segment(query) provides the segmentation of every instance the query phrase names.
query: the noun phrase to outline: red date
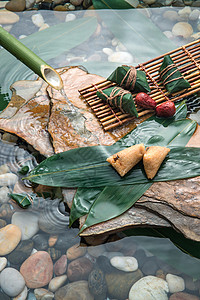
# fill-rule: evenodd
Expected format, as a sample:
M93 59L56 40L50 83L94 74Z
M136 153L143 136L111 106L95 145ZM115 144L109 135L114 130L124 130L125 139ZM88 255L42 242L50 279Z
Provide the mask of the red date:
M160 117L164 117L166 118L171 117L175 114L176 110L174 102L173 102L169 100L169 101L164 102L156 107L156 115Z
M156 105L156 101L152 99L149 95L143 92L141 92L137 94L135 100L136 104L141 107L145 109L155 109L157 104Z

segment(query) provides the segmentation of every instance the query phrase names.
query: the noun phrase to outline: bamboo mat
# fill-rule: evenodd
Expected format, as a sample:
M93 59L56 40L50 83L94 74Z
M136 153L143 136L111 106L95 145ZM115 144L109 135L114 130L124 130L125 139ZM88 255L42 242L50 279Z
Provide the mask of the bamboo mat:
M146 75L151 91L149 94L158 104L168 100L175 101L185 98L199 91L200 89L200 39L180 47L176 49L139 65L135 69L145 71ZM122 112L117 108L112 107L97 97L96 92L97 89L102 89L117 85L107 80L103 80L95 85L91 85L78 91L90 107L104 129L106 131L113 129L135 118ZM172 59L184 77L189 81L191 88L173 94L169 94L160 80L159 74L158 72L165 55L170 55ZM140 117L145 115L152 111L138 108L137 107L138 115ZM137 94L132 93L134 99Z

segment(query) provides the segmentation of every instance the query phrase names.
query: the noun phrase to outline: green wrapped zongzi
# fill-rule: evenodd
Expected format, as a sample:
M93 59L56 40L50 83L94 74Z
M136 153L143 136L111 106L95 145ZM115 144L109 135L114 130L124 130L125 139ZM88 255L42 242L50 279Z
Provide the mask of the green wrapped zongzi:
M136 68L132 66L129 66L123 65L121 66L116 68L113 72L107 79L110 81L115 82L120 86L128 90L136 92L150 92L151 90L147 81L146 75L144 71L136 70Z
M187 89L191 87L188 81L186 80L178 69L173 61L169 55L165 55L161 66L159 72L161 79L166 89L169 93L173 93L178 92L182 90Z
M119 87L111 87L101 90L100 88L96 93L98 97L105 101L112 106L117 107L123 112L125 113L129 113L131 115L138 117L138 115L133 98L131 93Z

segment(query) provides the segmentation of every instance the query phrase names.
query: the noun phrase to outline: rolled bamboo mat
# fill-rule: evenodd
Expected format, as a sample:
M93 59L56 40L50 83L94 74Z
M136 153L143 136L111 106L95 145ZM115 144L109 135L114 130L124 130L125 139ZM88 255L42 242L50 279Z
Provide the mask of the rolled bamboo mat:
M180 47L176 49L146 62L138 65L136 69L144 71L146 75L151 91L149 94L158 104L167 100L176 101L186 98L190 95L194 94L200 90L200 39ZM90 107L104 129L106 131L113 129L135 118L120 111L118 108L112 107L96 96L97 89L104 89L112 86L116 86L118 84L105 80L93 85L91 85L80 90L79 92L83 98ZM191 86L189 89L173 94L169 94L160 80L159 74L159 70L165 55L170 55L175 64L186 80L187 79ZM139 118L147 114L152 111L137 108ZM137 94L133 93L133 100Z

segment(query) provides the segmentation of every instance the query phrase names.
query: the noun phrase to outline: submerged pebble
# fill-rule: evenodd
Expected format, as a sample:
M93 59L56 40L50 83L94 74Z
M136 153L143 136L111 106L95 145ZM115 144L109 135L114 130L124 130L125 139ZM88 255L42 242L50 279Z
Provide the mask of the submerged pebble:
M124 256L116 256L110 259L110 261L111 265L116 268L122 271L129 272L136 271L138 268L138 264L137 260L133 257Z
M19 227L15 225L10 224L0 229L0 256L3 256L8 254L14 250L17 246L19 243L21 239L21 231Z
M26 240L31 238L37 233L39 229L38 222L38 215L35 214L30 212L22 211L24 212L15 212L12 217L11 223L18 226L21 230L22 234L22 240Z
M52 279L51 280L48 287L49 291L54 292L58 290L61 286L63 286L67 279L67 275L63 275L55 277Z
M20 294L24 288L25 286L25 281L23 277L20 273L20 272L13 268L6 268L1 272L0 277L1 287L4 292L9 296L14 297Z
M179 276L171 274L167 274L166 276L166 280L168 284L170 293L173 293L180 292L184 291L185 287L185 283L183 278Z
M1 174L0 177L0 186L8 186L13 185L17 182L18 178L17 175L16 175L12 173L7 173L5 174Z

